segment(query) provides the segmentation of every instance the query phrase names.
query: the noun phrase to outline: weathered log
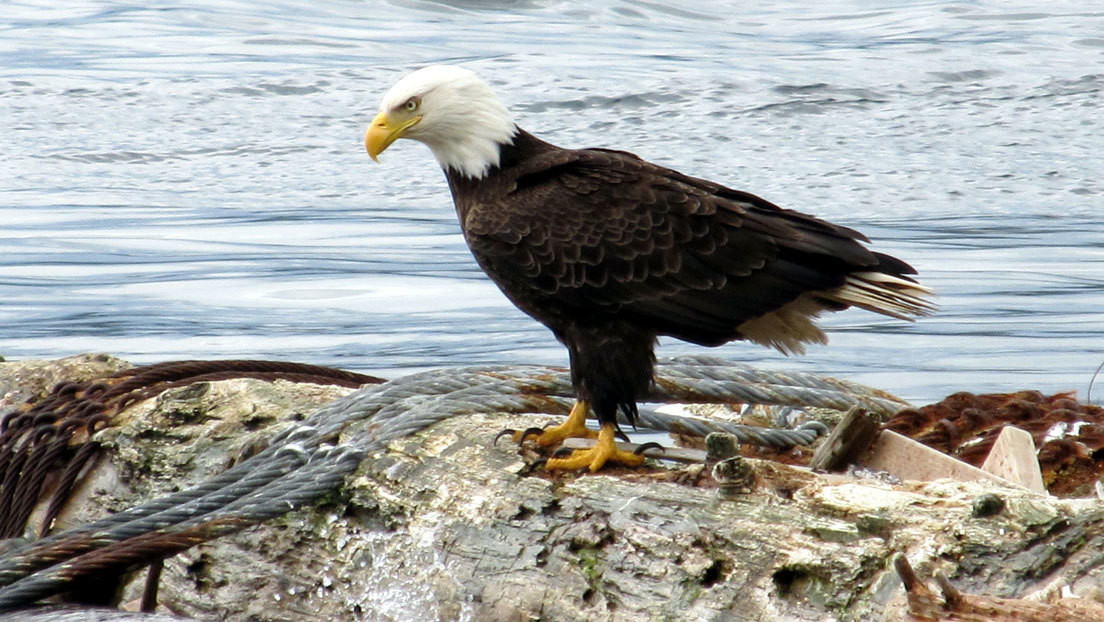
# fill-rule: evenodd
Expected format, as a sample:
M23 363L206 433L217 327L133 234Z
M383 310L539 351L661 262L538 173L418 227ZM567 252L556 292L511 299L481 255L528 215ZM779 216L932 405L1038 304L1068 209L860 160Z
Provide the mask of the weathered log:
M533 456L509 443L491 444L502 427L524 428L556 420L548 416L506 416L487 414L454 418L392 443L387 451L370 456L344 486L318 505L191 549L164 562L159 610L204 619L257 620L527 620L729 620L903 619L909 603L891 560L904 553L923 574L943 573L960 591L1008 599L1058 589L1095 599L1104 575L1104 506L1096 499L1054 499L994 482L890 483L841 475L823 475L769 461L748 459L756 482L747 493L721 499L708 472L697 465L550 477L526 464ZM349 390L234 379L175 389L124 410L115 426L97 435L107 451L64 524L79 523L210 477L319 404ZM138 572L123 588L123 602L138 602L145 576ZM995 494L1004 504L995 514L974 512L975 500Z

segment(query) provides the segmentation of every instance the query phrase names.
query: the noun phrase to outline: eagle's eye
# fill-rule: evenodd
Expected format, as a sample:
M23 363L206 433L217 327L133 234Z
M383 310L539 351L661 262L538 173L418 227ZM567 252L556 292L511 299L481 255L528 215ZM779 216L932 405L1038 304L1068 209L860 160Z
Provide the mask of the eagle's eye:
M402 107L408 112L412 112L418 109L419 105L419 101L415 98L411 98L404 103Z

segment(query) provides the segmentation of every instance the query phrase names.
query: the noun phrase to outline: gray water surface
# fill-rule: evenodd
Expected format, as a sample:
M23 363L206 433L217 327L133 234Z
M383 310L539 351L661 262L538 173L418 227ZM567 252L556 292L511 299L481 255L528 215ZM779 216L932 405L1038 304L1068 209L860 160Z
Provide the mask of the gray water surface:
M1082 396L1104 354L1104 165L1101 160L1104 71L1104 11L1083 2L866 2L774 3L769 10L744 2L405 1L387 2L201 2L197 3L17 2L0 7L0 351L9 360L107 350L138 363L184 358L265 357L332 365L389 376L432 367L485 363L566 363L566 354L545 329L514 309L478 269L460 238L444 178L424 146L398 143L375 165L363 154L362 133L384 91L403 73L427 63L463 63L493 82L524 127L559 145L616 147L860 230L881 250L908 260L940 295L941 313L911 325L854 310L825 318L833 343L792 359L749 344L730 344L712 353L771 367L827 373L872 384L923 403L956 391L1079 390ZM702 351L670 340L660 354Z

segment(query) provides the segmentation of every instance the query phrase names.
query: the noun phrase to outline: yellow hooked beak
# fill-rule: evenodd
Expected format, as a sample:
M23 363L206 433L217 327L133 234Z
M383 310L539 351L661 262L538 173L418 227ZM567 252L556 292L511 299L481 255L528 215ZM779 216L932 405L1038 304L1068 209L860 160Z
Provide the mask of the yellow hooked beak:
M378 155L388 148L394 141L404 136L409 129L421 121L421 115L413 116L407 119L394 119L386 112L380 112L372 121L365 134L365 145L369 155L374 161L378 162Z

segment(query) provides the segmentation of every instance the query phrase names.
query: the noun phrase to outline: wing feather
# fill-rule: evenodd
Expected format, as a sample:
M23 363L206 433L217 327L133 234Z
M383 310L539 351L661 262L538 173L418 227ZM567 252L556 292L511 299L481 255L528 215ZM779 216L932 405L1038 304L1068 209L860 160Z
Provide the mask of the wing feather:
M894 258L868 251L859 232L776 206L760 198L651 164L628 153L597 149L572 151L553 149L519 165L511 174L506 195L482 199L466 208L462 223L473 253L490 276L519 307L545 323L615 314L655 332L709 345L746 337L785 349L799 349L799 341L824 339L810 320L819 310L840 308L853 304L894 317L925 312L911 302L923 296L908 289L913 268ZM893 281L848 277L857 273L886 273ZM741 335L740 326L758 318L768 318L747 325L755 334ZM887 286L904 292L888 294L879 291Z

